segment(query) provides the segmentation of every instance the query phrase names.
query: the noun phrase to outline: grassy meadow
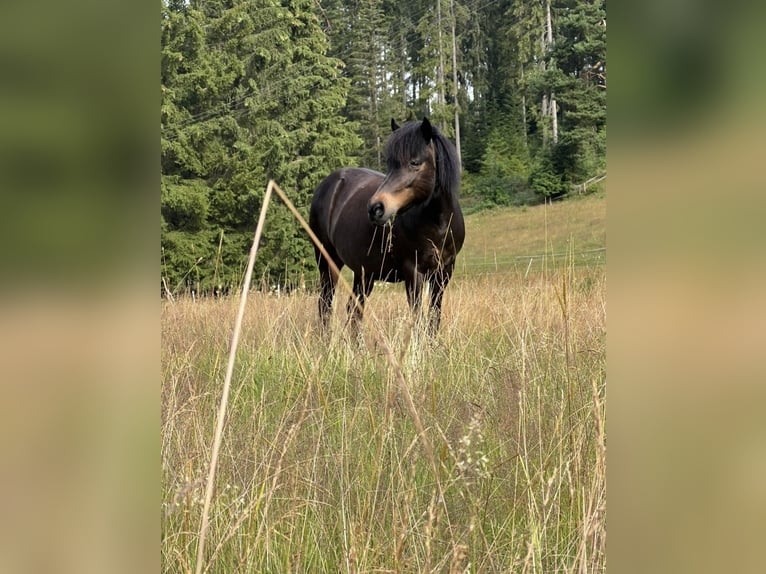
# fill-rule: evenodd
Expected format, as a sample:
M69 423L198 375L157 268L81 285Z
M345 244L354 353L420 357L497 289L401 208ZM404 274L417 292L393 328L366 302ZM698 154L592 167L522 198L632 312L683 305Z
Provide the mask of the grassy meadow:
M604 264L606 259L605 247L606 241L606 203L604 191L591 195L540 206L487 210L466 217L466 243L459 259L456 271L457 276L470 276L479 273L493 273L510 269L527 273L539 272L551 267L560 267L564 265L589 266Z
M481 213L469 217L464 269L447 289L440 333L431 341L409 314L402 285L378 286L368 302L368 312L358 338L342 328L346 296L340 294L330 335L322 336L316 330L316 295L299 291L283 297L253 291L248 300L221 449L206 550L207 572L605 572L605 278L603 261L577 261L576 252L603 247L604 198L590 197L552 206ZM162 308L161 549L163 572L193 573L207 470L231 334L239 301L234 298L166 301ZM471 264L487 249L504 253L496 269L471 272ZM512 256L548 252L535 267L514 264ZM547 225L535 234L531 221Z

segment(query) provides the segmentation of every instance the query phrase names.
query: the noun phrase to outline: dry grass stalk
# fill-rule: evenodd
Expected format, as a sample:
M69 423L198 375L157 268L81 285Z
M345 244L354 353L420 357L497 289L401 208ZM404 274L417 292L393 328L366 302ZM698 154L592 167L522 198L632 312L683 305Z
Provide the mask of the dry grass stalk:
M444 500L443 491L439 473L439 468L430 442L412 396L409 385L405 378L401 365L383 334L382 330L379 326L379 322L373 311L368 309L366 313L373 326L372 332L378 345L383 349L387 361L395 375L399 390L405 400L406 406L415 426L423 448L433 470L437 488L440 493L440 500ZM338 281L351 297L356 307L359 307L360 303L354 295L351 287L342 277L339 270L311 228L287 196L275 182L271 181L269 185L273 185L273 188L320 251L327 261L333 273L338 276Z
M419 341L402 290L382 285L369 300L361 333L368 346L345 337L343 329L332 329L330 339L315 335L315 295L299 292L280 297L254 291L249 294L218 464L216 492L210 510L207 568L217 571L449 571L452 567L487 572L603 572L605 568L604 378L605 320L603 270L556 266L545 275L537 272L458 278L448 291L441 331L434 342ZM162 462L163 468L162 560L168 574L193 572L205 472L220 388L227 352L226 337L238 309L234 299L181 299L163 306ZM438 474L427 457L397 377L378 338L394 350L436 460ZM344 309L338 306L333 319L340 328ZM486 467L474 465L487 455Z
M240 297L240 302L232 338L222 394L216 421L216 428L213 442L198 542L195 573L200 574L203 570L205 542L209 523L209 512L213 494L217 464L235 360L247 298L252 278L252 272L272 191L276 192L306 232L328 262L332 270L338 277L338 281L351 297L354 304L359 307L360 303L319 240L288 197L272 179L267 186L249 257ZM431 465L440 495L440 500L444 500L438 467L431 445L411 394L399 361L380 330L376 328L373 331L377 344L383 349L386 359L393 370L401 393L405 400L408 411L417 430L422 446ZM273 486L266 500L266 509L271 499L279 473L275 473ZM378 324L377 318L368 310L368 315L374 325ZM259 526L257 539L261 535L262 522ZM285 450L290 442L285 441ZM346 569L351 569L348 561ZM215 554L220 550L220 543Z
M197 551L195 573L200 574L203 568L205 543L209 522L209 512L213 494L218 459L231 384L236 353L238 346L253 269L262 233L269 202L274 184L270 182L266 190L249 257L240 297L240 302L232 337L221 399L217 415L215 435L213 441L200 528Z

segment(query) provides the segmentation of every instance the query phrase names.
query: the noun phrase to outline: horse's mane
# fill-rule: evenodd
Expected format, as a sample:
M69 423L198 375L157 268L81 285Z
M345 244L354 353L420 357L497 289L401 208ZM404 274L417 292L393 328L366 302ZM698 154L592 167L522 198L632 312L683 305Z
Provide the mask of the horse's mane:
M409 162L411 158L421 155L424 148L427 144L421 131L422 121L408 122L392 133L387 143L386 150L386 155L389 171ZM457 196L460 183L460 168L455 145L440 132L436 126L431 125L432 139L435 147L436 155L437 186L450 195Z

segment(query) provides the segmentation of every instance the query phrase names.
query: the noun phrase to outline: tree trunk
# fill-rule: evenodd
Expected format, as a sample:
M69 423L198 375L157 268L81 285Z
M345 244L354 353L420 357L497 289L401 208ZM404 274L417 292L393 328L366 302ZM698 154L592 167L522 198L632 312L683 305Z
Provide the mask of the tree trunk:
M441 0L437 0L437 17L438 39L439 65L437 73L437 82L439 87L438 96L438 104L440 115L446 99L445 93L444 76L444 57L442 37L442 23ZM439 118L440 127L443 131L445 126L444 123L443 118Z
M408 99L407 80L406 76L407 64L404 47L406 44L406 37L404 31L404 27L403 24L400 28L400 39L401 47L399 51L400 70L402 86L402 107L403 113L407 108ZM398 119L403 121L403 117Z
M552 121L552 140L554 145L556 145L558 140L557 104L556 103L555 93L551 90L550 101L550 113ZM548 50L552 49L553 40L552 25L550 0L546 0L546 20L547 42L547 48ZM551 66L553 65L552 57L549 61Z
M522 104L522 132L524 139L525 150L528 146L527 133L527 118L526 95L525 96L526 87L522 92L521 102ZM523 63L521 63L520 70L520 76L522 87L524 84L524 70Z
M462 171L462 163L460 137L459 110L459 103L458 96L459 90L457 72L457 60L456 55L457 51L456 42L456 21L454 9L454 0L450 0L452 44L453 87L454 100L453 104L454 110L455 138L456 149L458 158L458 162Z
M370 111L371 118L372 134L376 142L376 149L378 160L378 166L380 166L381 146L379 128L380 121L378 115L378 95L377 74L375 57L370 57L368 71L369 79ZM377 42L374 33L371 42L372 40L373 50L377 50Z

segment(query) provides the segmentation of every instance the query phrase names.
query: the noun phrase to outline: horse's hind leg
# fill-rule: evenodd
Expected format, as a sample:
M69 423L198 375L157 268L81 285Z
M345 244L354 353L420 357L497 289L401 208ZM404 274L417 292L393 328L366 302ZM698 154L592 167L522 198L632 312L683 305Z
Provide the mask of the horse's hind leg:
M374 285L374 281L370 279L365 280L362 273L354 273L353 289L354 297L350 297L347 306L347 311L349 315L349 320L353 328L357 328L363 317L364 307L366 299L370 294Z
M335 288L335 281L329 268L325 270L320 269L320 293L318 303L319 317L322 328L326 328L328 323L331 311Z
M320 293L318 303L318 307L320 323L323 329L326 328L332 311L332 304L336 287L337 280L337 276L331 268L329 262L318 252L317 256L320 279ZM337 259L333 259L339 269L343 264L338 265Z

